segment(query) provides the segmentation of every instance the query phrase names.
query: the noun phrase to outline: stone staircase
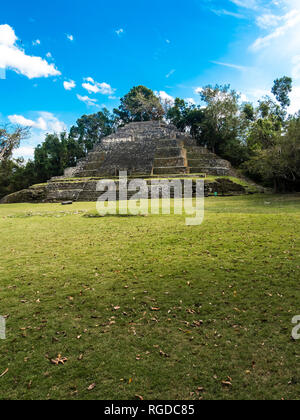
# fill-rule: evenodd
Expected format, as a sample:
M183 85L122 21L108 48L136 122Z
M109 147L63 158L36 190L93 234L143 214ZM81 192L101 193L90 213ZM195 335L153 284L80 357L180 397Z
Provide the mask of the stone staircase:
M229 176L232 170L231 166L229 162L220 158L216 155L203 147L199 147L195 146L193 147L186 147L186 151L187 163L189 169L189 173L192 174L203 173L207 175L222 176Z
M184 148L184 142L180 140L173 140L161 139L155 153L152 175L157 175L170 174L174 175L179 174L187 174L188 170L186 156L186 152Z

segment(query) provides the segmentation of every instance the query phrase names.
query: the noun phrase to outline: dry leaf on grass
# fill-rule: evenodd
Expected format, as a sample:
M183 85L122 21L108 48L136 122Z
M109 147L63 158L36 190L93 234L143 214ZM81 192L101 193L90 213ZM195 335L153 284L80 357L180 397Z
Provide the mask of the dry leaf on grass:
M0 375L0 379L1 378L7 374L9 370L8 368Z
M51 363L55 365L59 365L60 364L64 365L68 360L68 358L64 357L63 358L61 354L59 354L56 359L51 359Z
M226 387L227 386L228 387L232 387L232 383L228 381L222 381L222 385Z

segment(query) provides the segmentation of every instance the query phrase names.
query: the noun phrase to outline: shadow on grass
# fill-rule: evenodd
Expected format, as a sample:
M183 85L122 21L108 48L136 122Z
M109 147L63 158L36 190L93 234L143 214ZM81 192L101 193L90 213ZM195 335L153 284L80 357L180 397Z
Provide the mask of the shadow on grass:
M138 215L130 214L120 214L118 213L114 214L110 214L102 215L98 213L87 213L82 216L85 218L99 218L112 217L121 218L140 217L146 217L149 215L145 214L136 214Z

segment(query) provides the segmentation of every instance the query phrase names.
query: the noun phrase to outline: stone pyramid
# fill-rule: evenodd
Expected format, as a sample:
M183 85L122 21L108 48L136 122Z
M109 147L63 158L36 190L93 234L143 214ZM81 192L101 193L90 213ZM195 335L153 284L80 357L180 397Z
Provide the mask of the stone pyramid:
M120 171L127 171L129 176L148 176L190 174L195 174L199 173L220 176L229 175L231 170L230 163L209 152L206 148L198 147L194 139L188 134L178 131L175 126L169 125L164 122L151 121L131 123L120 128L113 134L105 138L89 153L87 157L79 162L75 168L69 168L65 171L64 178L97 177L109 177L118 176Z

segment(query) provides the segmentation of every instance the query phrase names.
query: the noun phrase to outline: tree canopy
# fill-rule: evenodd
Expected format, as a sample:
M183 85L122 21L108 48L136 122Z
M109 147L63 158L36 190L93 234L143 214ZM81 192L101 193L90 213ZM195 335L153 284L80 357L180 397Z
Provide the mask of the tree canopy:
M100 142L103 137L107 136L112 133L115 124L115 120L113 115L105 108L103 110L95 114L89 115L84 115L76 121L76 125L71 127L70 132L70 136L79 143L82 147L84 153L86 153L92 149L94 145Z
M164 114L164 110L159 98L155 95L153 91L144 86L138 86L132 88L129 93L128 93L120 100L121 104L118 109L114 109L114 112L118 118L121 123L138 122L142 121L159 120L163 118Z

